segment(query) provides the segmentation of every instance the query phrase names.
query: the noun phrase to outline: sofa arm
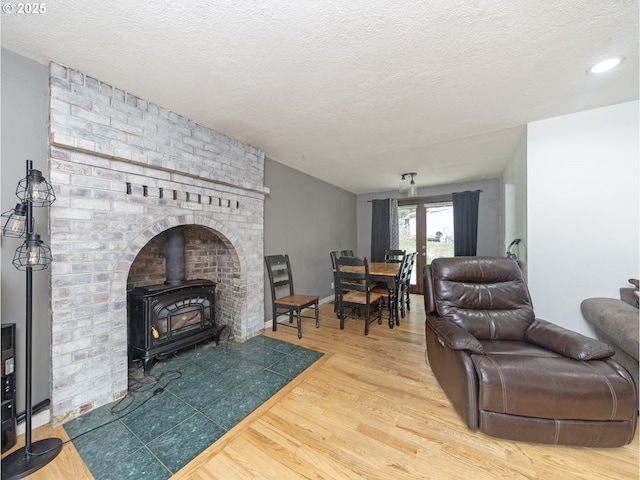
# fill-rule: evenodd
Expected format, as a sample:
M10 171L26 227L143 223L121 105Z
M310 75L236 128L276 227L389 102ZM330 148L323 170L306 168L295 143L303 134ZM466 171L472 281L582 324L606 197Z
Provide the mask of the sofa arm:
M453 350L466 350L473 353L484 354L484 348L477 338L455 323L443 317L435 315L427 315L427 321L431 328L438 338L437 340Z
M529 327L525 333L525 340L529 342L576 360L590 360L606 358L611 356L615 353L612 347L604 343L577 333L541 319L536 319Z
M610 298L587 298L581 304L581 310L586 321L593 327L600 338L612 344L616 350L622 350L637 361L640 350L639 335L638 309L621 300Z

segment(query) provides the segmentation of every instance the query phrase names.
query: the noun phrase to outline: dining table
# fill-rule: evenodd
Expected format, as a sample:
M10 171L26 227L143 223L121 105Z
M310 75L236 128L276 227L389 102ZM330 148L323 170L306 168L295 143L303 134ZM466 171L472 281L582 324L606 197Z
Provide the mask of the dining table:
M371 281L376 282L384 283L388 289L389 303L389 328L393 329L395 324L399 325L398 305L396 295L397 284L400 271L401 263L393 262L369 262L369 275ZM362 271L363 267L349 266L343 266L340 270L357 272Z

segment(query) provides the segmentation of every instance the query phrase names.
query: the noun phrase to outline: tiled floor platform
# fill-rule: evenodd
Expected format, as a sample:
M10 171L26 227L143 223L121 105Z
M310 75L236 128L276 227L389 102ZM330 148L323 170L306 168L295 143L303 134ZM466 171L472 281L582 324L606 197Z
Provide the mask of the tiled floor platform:
M142 377L141 367L130 373L130 394L123 400L101 407L67 423L64 427L96 480L150 479L157 480L167 479L321 357L322 353L259 335L243 343L230 342L216 347L212 344L200 346L158 363L152 368L147 377Z

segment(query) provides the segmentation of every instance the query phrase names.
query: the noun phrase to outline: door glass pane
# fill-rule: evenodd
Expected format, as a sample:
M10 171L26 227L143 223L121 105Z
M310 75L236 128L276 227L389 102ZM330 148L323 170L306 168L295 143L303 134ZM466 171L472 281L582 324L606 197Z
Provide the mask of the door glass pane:
M406 251L407 254L411 253L416 251L416 217L417 205L398 206L399 238L399 248ZM416 285L416 268L414 268L411 275L411 285Z
M427 235L427 265L435 258L446 257L454 257L453 218L453 207L451 202L438 204L425 204L426 225Z

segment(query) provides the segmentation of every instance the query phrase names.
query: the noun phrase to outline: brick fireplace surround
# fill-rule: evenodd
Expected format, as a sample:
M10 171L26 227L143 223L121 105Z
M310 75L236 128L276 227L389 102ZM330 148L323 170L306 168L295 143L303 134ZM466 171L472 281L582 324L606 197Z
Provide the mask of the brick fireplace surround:
M163 254L160 240L165 230L182 224L187 227L185 238L186 279L203 278L219 282L216 291L216 322L229 325L236 340L243 341L261 332L264 325L263 225L264 213L264 153L156 105L62 65L50 63L50 104L49 177L58 197L50 209L50 237L54 261L51 267L51 378L52 422L56 425L123 396L127 391L127 288L163 282Z

